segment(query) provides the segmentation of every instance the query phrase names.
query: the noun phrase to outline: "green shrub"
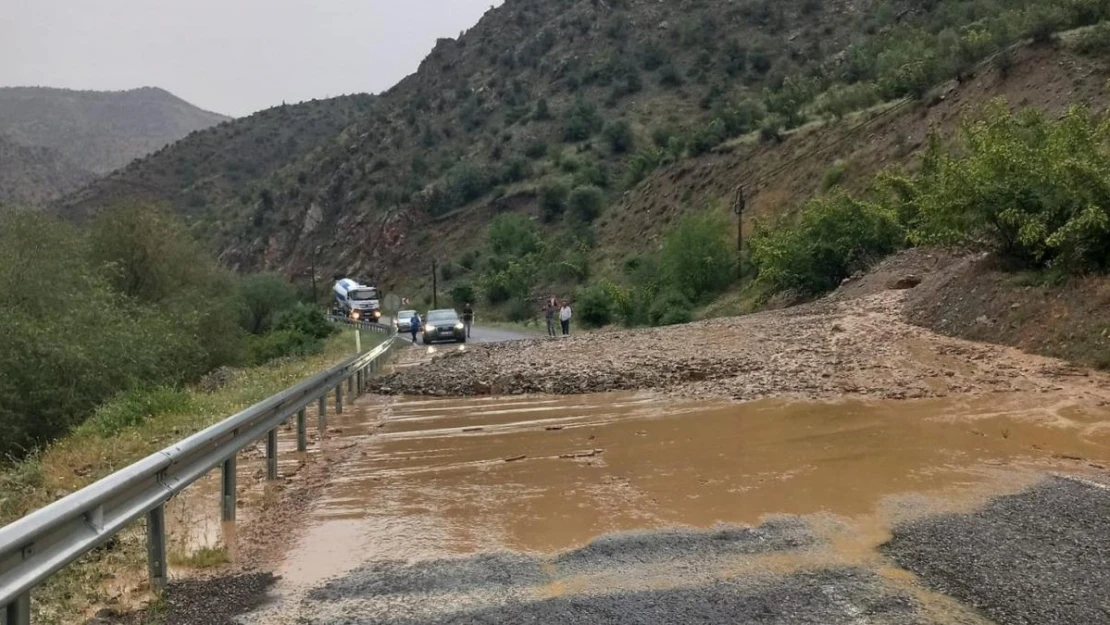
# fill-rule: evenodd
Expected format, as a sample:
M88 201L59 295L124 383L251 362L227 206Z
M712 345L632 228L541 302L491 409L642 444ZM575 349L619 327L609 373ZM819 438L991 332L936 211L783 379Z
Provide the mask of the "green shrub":
M329 323L321 310L311 305L303 303L299 303L292 307L275 315L273 327L277 331L291 331L300 333L315 339L322 339L332 336L337 330L333 324Z
M258 364L265 363L280 358L302 356L317 353L324 347L321 340L299 331L291 329L276 329L263 335L252 337L249 342L250 351L253 362Z
M976 121L964 122L959 143L946 151L933 140L920 173L906 193L899 209L914 216L914 242L985 244L1011 261L1029 267L1057 266L1073 272L1110 269L1110 117L1097 124L1084 109L1074 108L1062 119L1052 123L1034 109L1013 115L1002 100L987 107Z
M568 196L567 205L571 217L581 222L593 222L601 213L604 207L604 193L600 188L593 186L576 187Z
M622 154L634 148L635 138L631 124L626 120L621 119L610 123L604 127L603 134L614 153Z
M453 303L458 307L475 301L475 295L473 286L468 283L461 283L455 285L450 289L449 294Z
M525 216L513 213L506 213L495 217L491 222L487 234L487 239L490 251L494 254L512 257L521 257L539 250L541 241L539 233L535 224Z
M875 204L858 201L845 194L839 193L832 196L814 199L804 206L796 221L785 221L775 226L759 225L749 241L750 258L758 273L758 279L775 291L791 290L804 295L818 294L837 287L843 279L881 259L905 245L905 233L893 211Z
M821 187L822 192L826 192L835 187L839 186L847 172L848 164L841 159L837 159L825 172L822 178Z
M535 139L530 141L525 145L524 152L526 156L532 159L536 159L541 158L547 154L548 146L542 139Z
M193 408L190 393L178 388L158 387L133 389L120 394L99 406L90 418L79 427L79 431L106 438L116 435L124 430L141 424L153 416L162 416L185 413Z
M660 253L660 270L667 284L693 302L700 301L721 291L734 280L736 258L732 236L733 228L726 216L717 211L711 210L685 216L665 238Z
M569 191L567 187L563 182L556 180L548 180L543 183L540 188L540 202L541 214L544 221L549 223L558 219L566 209L566 207Z
M614 313L614 304L609 292L603 285L595 284L582 289L577 296L576 307L576 315L586 327L602 327L608 325L612 322Z
M293 306L298 300L296 288L280 275L271 273L262 273L245 276L238 281L239 296L242 302L241 326L249 333L260 334L270 329L276 314Z
M548 102L546 98L541 98L537 102L533 116L533 119L537 121L546 121L551 119L551 115Z
M1110 21L1101 22L1082 34L1077 43L1076 47L1079 52L1090 55L1100 55L1110 51Z
M693 306L689 299L680 291L671 289L664 292L652 302L648 315L650 324L654 326L666 326L687 323L693 320Z
M673 63L667 63L659 69L659 81L660 85L666 88L677 88L683 85L685 81L679 69Z
M595 105L584 100L578 100L568 111L564 133L564 140L568 142L578 142L586 140L601 130L603 125L603 120Z

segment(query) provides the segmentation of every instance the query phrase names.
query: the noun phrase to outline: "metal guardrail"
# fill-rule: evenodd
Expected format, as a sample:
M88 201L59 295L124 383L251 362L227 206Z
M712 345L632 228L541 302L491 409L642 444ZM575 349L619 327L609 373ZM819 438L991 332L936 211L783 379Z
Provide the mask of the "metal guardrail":
M236 508L236 453L266 437L267 479L278 479L277 428L296 414L298 452L307 450L306 407L317 402L320 432L325 432L328 396L334 391L334 410L342 414L345 382L351 399L363 393L369 375L379 370L397 336L391 327L335 318L331 320L389 336L384 343L244 410L231 417L30 514L0 529L0 625L29 625L31 620L31 591L61 569L100 546L145 514L147 520L148 562L151 586L156 592L164 588L168 575L166 543L165 504L174 496L218 466L222 467L222 519L234 521Z

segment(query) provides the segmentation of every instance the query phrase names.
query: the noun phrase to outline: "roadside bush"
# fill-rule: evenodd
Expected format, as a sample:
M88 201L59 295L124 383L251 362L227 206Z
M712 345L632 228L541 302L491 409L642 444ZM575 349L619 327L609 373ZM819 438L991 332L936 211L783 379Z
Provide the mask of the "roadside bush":
M654 326L666 326L687 323L693 320L693 306L689 299L680 291L671 289L664 292L652 303L648 314L649 322Z
M1001 100L985 108L978 120L963 124L959 143L947 150L934 140L906 201L916 219L913 240L919 243L958 243L987 246L1017 264L1029 267L1053 266L1072 272L1110 269L1110 117L1095 123L1085 109L1073 108L1063 119L1050 123L1042 113L1029 109L1015 116Z
M857 200L845 194L838 193L831 196L814 199L805 205L795 221L787 221L773 226L759 225L749 241L750 258L758 273L758 279L776 291L792 290L805 295L815 295L835 288L843 279L881 259L905 245L905 233L893 210Z
M733 229L726 215L714 210L709 210L685 216L665 238L660 253L660 270L667 285L682 294L693 303L719 293L735 279L735 244L731 237Z
M126 391L100 405L89 419L82 423L78 430L102 437L111 437L127 429L141 424L154 415L164 416L183 413L193 408L189 393L179 388L163 387L155 388L139 388Z
M303 303L298 304L275 315L273 325L274 331L293 331L315 339L326 339L338 331L326 318L321 310L311 305Z
M295 305L298 299L295 287L279 275L271 273L260 273L242 277L238 282L239 296L242 302L241 326L249 333L260 334L266 331L272 326L275 315Z
M614 314L614 304L609 292L603 285L593 284L581 290L576 299L576 316L588 327L602 327L608 325L612 322Z
M472 303L476 300L473 286L468 283L461 283L455 285L450 289L449 294L453 303L459 308L467 303Z
M249 346L252 362L260 364L280 358L306 355L316 353L322 349L322 340L292 329L284 329L282 330L274 330L263 335L251 337L249 341Z
M574 189L568 196L567 205L571 217L581 222L590 223L599 217L604 207L604 192L596 186L582 186Z

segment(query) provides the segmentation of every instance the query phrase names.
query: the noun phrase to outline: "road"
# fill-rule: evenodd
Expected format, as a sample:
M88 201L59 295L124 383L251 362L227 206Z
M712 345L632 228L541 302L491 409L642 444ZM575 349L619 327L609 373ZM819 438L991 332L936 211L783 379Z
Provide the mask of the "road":
M534 333L484 326L473 326L472 333L468 342L478 344L495 343L530 338L534 338L541 335ZM411 334L404 333L399 335L400 339L411 343ZM382 319L381 323L387 324L393 323L391 318L386 317ZM436 344L447 346L451 344Z

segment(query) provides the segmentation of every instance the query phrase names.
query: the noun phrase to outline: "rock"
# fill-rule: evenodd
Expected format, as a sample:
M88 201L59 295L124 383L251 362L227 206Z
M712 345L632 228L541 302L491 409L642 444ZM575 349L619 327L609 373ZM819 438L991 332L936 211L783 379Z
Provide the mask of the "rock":
M888 283L888 288L892 290L905 290L914 288L921 284L924 279L920 276L912 274L907 274Z

